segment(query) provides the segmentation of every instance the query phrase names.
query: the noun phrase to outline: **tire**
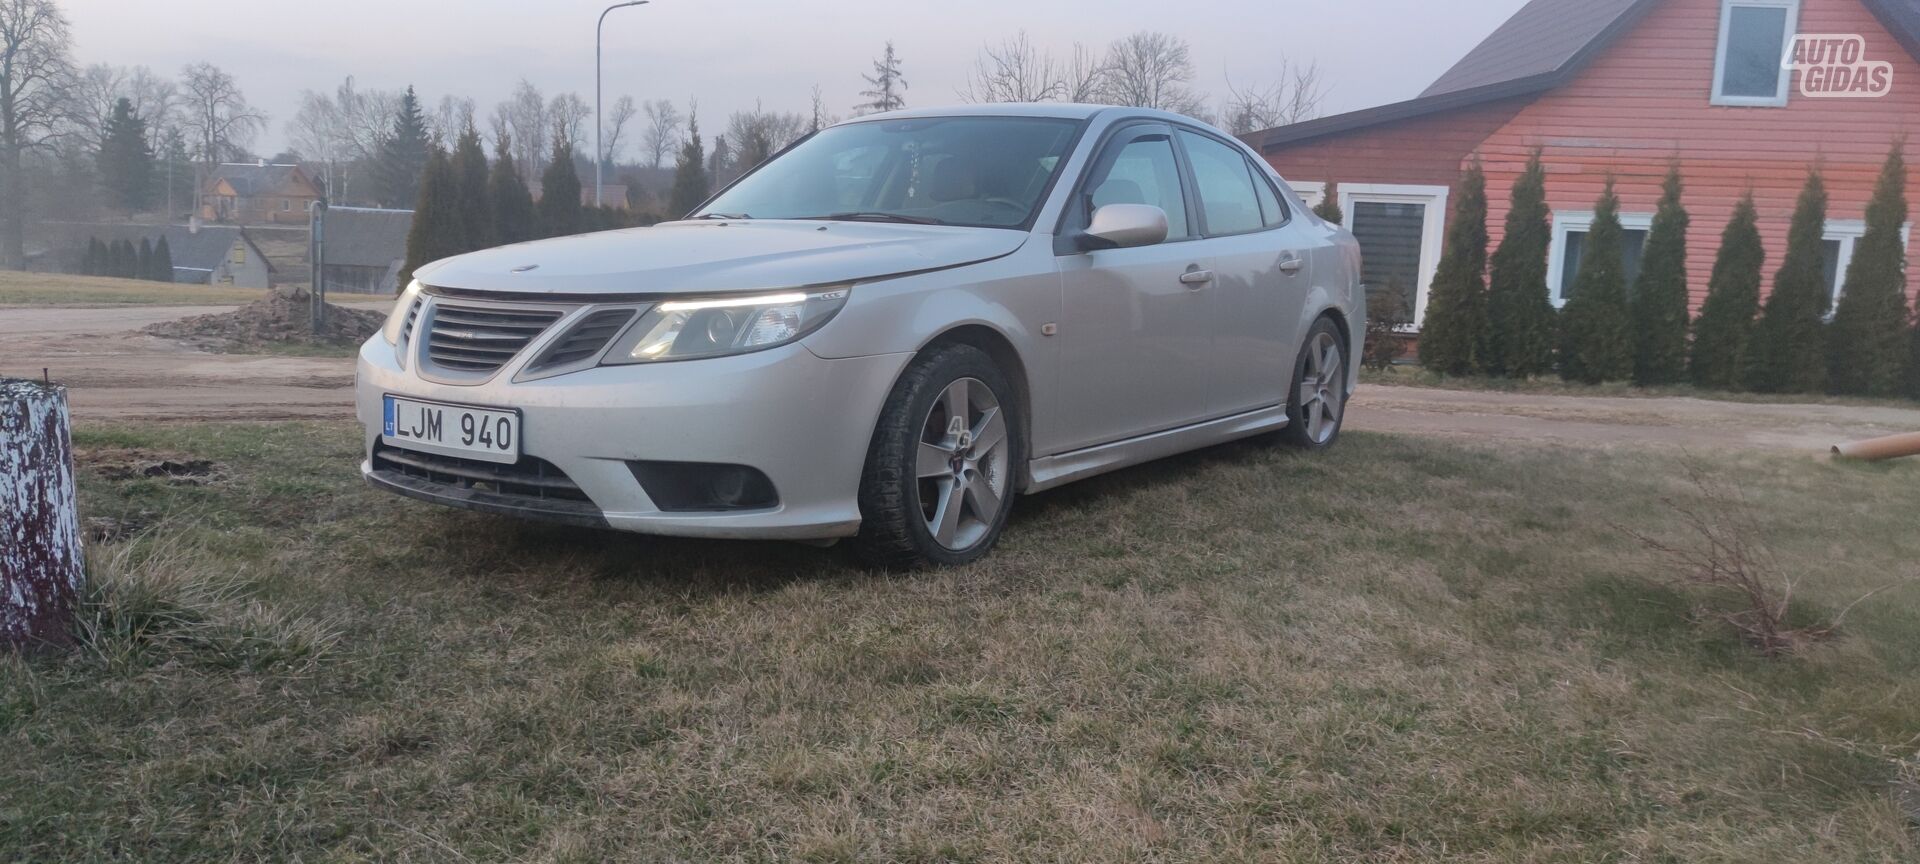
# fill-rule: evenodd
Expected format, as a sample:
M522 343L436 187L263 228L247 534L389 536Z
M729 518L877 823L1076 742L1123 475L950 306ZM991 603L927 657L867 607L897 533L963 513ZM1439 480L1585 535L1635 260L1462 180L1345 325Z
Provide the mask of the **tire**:
M1304 340L1294 367L1287 408L1289 423L1281 432L1281 440L1289 446L1308 451L1325 450L1337 443L1344 419L1347 397L1346 348L1340 330L1333 320L1323 317L1316 321Z
M871 442L859 490L861 528L852 548L868 566L899 570L958 565L979 559L992 548L1007 522L1026 450L1013 390L1005 375L983 351L966 345L946 345L915 358L890 393ZM954 422L959 410L967 412L964 422Z

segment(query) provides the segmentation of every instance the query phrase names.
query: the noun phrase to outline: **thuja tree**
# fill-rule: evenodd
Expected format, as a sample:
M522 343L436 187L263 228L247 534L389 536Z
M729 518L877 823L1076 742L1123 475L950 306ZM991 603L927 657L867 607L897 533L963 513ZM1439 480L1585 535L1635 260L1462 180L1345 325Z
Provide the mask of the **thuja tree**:
M1562 312L1561 375L1568 380L1594 383L1629 378L1633 367L1623 256L1623 231L1619 218L1619 202L1611 176L1595 206L1595 216L1586 237L1574 289Z
M438 148L433 148L420 181L417 201L406 244L406 257L399 281L404 284L412 279L416 269L429 263L466 251L463 217L458 208L457 181L447 154Z
M513 160L511 141L504 135L496 144L495 159L488 178L488 194L493 214L493 229L488 239L501 244L522 242L534 238L534 205L529 191L517 171Z
M1428 305L1420 340L1421 365L1448 375L1480 375L1486 368L1488 305L1486 276L1488 248L1486 181L1482 166L1477 158L1465 172L1455 192L1442 257L1428 295Z
M1545 171L1537 150L1513 188L1502 242L1491 258L1488 310L1489 322L1486 369L1491 374L1521 377L1543 374L1552 369L1556 319L1547 291L1546 280L1550 231L1545 193Z
M1824 276L1824 229L1829 198L1818 170L1811 172L1795 208L1783 263L1775 276L1773 290L1766 299L1743 364L1743 385L1757 392L1812 392L1824 389L1828 383L1825 320L1829 299Z
M1765 252L1757 226L1757 210L1750 190L1738 203L1722 235L1708 286L1707 296L1694 327L1688 375L1697 387L1733 390L1740 382L1740 372L1757 316Z
M1901 140L1889 154L1866 212L1866 228L1855 248L1829 332L1830 389L1835 393L1882 396L1901 392L1910 349L1906 293L1905 248L1900 234L1909 214L1905 194L1906 168Z
M1322 193L1322 200L1312 208L1312 212L1324 221L1334 224L1344 224L1344 213L1339 205L1334 185L1329 183Z
M1631 330L1634 343L1633 382L1643 386L1671 384L1682 380L1686 373L1689 300L1686 265L1690 218L1682 203L1683 181L1677 161L1671 166L1663 186L1663 193L1643 249L1641 269L1630 296Z

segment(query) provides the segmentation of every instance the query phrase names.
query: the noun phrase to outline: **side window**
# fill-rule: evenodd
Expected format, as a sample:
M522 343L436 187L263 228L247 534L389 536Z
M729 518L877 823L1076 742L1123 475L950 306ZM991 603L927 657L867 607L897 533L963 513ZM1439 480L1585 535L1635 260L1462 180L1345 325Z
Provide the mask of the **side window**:
M1177 161L1170 139L1164 135L1147 135L1133 139L1124 145L1107 170L1107 174L1089 192L1092 208L1119 203L1147 204L1159 207L1166 212L1169 226L1168 239L1177 239L1192 236L1188 226Z
M1217 236L1255 231L1265 227L1253 180L1243 155L1229 146L1208 137L1181 130L1182 141L1188 153L1208 234Z
M1287 210L1277 196L1270 181L1263 177L1262 172L1256 165L1249 163L1248 170L1252 175L1256 193L1261 208L1263 223L1266 227L1274 227L1289 221Z

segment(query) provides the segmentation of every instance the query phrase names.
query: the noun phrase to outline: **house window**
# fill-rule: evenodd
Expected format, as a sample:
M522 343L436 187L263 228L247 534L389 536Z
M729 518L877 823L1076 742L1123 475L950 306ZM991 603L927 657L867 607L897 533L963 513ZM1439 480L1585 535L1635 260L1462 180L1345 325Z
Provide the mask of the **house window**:
M1786 58L1796 31L1800 0L1723 0L1711 104L1730 106L1762 106L1777 107L1786 105L1791 74Z
M1828 220L1824 231L1824 283L1827 287L1830 301L1828 311L1829 316L1835 310L1843 291L1847 271L1852 261L1858 240L1865 235L1865 222L1861 220ZM1910 243L1912 224L1908 223L1902 227L1902 244Z
M236 244L232 249L230 253L230 263L237 265L242 265L246 263L246 249L244 245L240 244Z
M1550 298L1556 307L1561 306L1572 296L1594 214L1586 211L1556 212L1553 217L1553 232L1550 250L1548 280ZM1652 214L1624 213L1619 216L1623 228L1622 257L1625 283L1630 290L1639 273L1645 242L1651 227Z
M1363 266L1362 279L1371 296L1387 291L1398 295L1413 328L1423 319L1428 291L1440 258L1449 187L1343 183L1338 188L1341 206L1346 215L1348 226L1361 246Z

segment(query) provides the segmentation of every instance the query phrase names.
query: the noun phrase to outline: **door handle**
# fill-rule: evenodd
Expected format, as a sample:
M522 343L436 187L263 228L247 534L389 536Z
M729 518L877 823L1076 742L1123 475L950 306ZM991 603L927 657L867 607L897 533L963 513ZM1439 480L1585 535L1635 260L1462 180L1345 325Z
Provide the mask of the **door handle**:
M1191 270L1178 277L1181 283L1197 289L1198 288L1212 282L1214 278L1213 272L1209 270Z
M1278 269L1282 272L1288 275L1294 275L1299 273L1302 269L1304 265L1303 260L1296 256L1290 256L1281 260L1278 265Z

